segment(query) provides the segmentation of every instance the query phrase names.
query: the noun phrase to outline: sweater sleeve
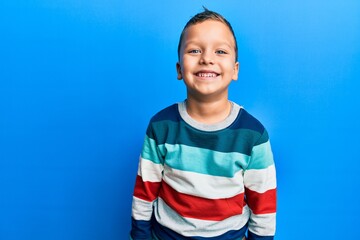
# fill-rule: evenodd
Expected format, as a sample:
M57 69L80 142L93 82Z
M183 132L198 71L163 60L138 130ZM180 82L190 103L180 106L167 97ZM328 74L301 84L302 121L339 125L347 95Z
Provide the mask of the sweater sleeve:
M274 239L276 223L276 175L274 162L267 131L265 130L254 146L252 150L250 161L247 168L244 173L244 180L246 201L251 211L248 227L248 240L257 240L264 239L269 240Z
M157 198L161 184L163 169L163 161L156 142L150 133L152 132L151 126L149 125L139 160L138 170L133 197L132 206L132 226L130 234L130 239L137 240L152 240L151 233L152 228L151 225L151 220L153 212L153 204Z

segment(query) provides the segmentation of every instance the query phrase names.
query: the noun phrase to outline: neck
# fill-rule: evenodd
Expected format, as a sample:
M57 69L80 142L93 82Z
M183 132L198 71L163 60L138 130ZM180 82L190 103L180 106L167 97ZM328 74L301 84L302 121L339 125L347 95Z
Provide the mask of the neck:
M216 101L199 101L196 99L188 98L186 102L186 109L188 114L195 120L202 123L208 124L212 124L220 122L224 120L229 116L231 109L231 104L227 98L220 99Z

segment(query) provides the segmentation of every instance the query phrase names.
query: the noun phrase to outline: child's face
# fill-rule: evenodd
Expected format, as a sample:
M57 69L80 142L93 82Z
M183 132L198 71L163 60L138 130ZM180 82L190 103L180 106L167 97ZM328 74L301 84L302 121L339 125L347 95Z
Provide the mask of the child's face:
M239 63L235 61L235 40L229 28L223 23L219 21L209 20L188 27L185 31L181 45L180 52L180 60L177 64L178 79L184 79L187 89L188 97L227 97L228 87L232 80L237 80L238 77Z

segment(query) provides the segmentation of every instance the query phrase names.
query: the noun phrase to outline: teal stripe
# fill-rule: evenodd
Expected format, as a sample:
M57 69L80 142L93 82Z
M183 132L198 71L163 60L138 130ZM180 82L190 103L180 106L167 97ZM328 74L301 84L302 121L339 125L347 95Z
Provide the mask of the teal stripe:
M247 169L263 169L268 167L274 164L273 155L271 149L270 142L268 141L264 143L259 145L258 145L253 148L251 159Z
M200 131L195 129L183 122L165 121L153 122L147 133L148 137L156 140L158 144L181 144L196 147L209 149L214 151L225 152L237 152L250 155L253 146L259 144L259 139L266 142L267 134L262 136L262 133L249 129L230 129L230 128L214 132L210 132Z
M186 145L178 144L173 145L171 144L166 144L159 146L160 150L166 152L165 164L172 168L184 171L194 172L208 175L228 177L234 177L235 173L242 169L245 169L248 164L250 157L244 154L234 152L226 153L214 151L206 149L191 147Z
M264 143L268 141L269 140L269 136L267 131L266 130L265 128L264 131L260 138L259 138L255 144L255 145L259 145Z
M262 144L253 147L251 156L236 152L231 152L227 153L189 146L181 144L164 144L156 146L156 141L146 136L141 154L141 157L151 161L157 164L162 164L165 162L169 166L178 170L189 171L211 175L229 177L233 177L235 173L241 169L262 169L266 168L274 163L273 156L271 149L270 142L268 141Z
M145 136L145 138L142 151L141 153L141 157L145 159L149 160L157 164L159 164L163 163L163 160L161 156L162 156L157 146L155 141L147 136Z

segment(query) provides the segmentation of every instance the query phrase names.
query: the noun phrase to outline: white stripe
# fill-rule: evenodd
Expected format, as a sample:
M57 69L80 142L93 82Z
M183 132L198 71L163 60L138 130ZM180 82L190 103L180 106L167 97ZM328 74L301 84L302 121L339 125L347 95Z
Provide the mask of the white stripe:
M138 198L133 196L132 209L132 217L136 220L145 220L147 221L151 219L153 208L152 209L153 203L154 202L149 202Z
M173 169L165 165L164 168L164 181L168 184L174 189L178 192L200 197L211 199L227 198L232 197L239 194L244 192L243 179L243 170L238 171L232 178L214 176L198 173Z
M248 207L244 206L243 210L243 214L234 216L226 219L222 221L216 221L202 220L191 218L184 218L172 210L160 197L156 203L155 216L158 222L162 225L184 236L188 236L189 237L193 236L212 237L221 235L231 230L238 230L242 228L247 222L249 218L250 211Z
M162 176L163 167L161 164L157 164L153 162L150 160L145 159L141 157L140 156L138 170L138 175L142 177L143 181L158 182L160 182L162 178Z
M259 193L263 193L267 191L268 190L277 188L276 187L276 174L275 167L276 166L272 165L264 169L256 169L246 170L244 173L244 182L246 187L251 190Z
M273 213L269 214L261 214L257 215L255 214L251 214L251 215L248 226L250 231L258 235L263 236L271 236L275 235L276 223L276 213Z

